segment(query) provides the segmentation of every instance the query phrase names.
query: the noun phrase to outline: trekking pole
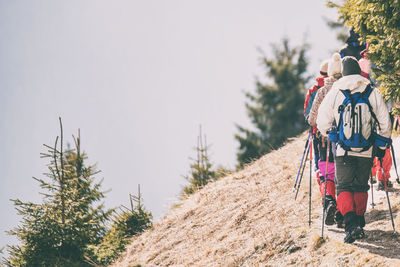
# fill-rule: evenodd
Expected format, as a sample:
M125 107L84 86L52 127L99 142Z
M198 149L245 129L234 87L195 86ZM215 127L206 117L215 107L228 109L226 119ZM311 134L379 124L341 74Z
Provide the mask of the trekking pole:
M306 166L306 164L303 164L303 166L300 177L299 182L298 181L296 192L295 199L296 201L297 197L301 183L303 176L304 170ZM305 161L307 161L307 158L309 154L311 147L311 141L310 143L305 157Z
M384 174L383 165L382 163L383 159L379 159L382 173L384 180L385 191L388 203L389 210L391 218L392 225L393 229L393 233L394 235L396 234L394 221L392 211L390 202L389 197L387 186L387 182L386 178Z
M327 187L328 177L328 171L329 153L330 144L329 141L330 141L328 137L327 140L327 150L326 161L325 178L324 176L325 184L324 194L323 205L323 211L322 224L322 228L321 239L324 239L323 235L324 231L325 212L326 200Z
M309 165L310 170L309 185L309 227L311 224L311 197L312 191L311 193L312 177L312 154L310 151L310 167ZM315 152L315 148L314 146L314 150ZM312 148L309 149L312 150Z
M396 181L399 185L400 184L400 180L397 169L397 165L394 151L393 144L391 144L391 148L392 156L394 164L397 177Z
M309 133L305 146L303 154L297 175L294 186L294 187L293 191L294 189L295 191L298 180L300 172L301 169L303 164L304 156L306 154L306 150L308 149L311 133L311 131L310 129Z
M375 205L374 201L373 188L373 183L372 172L371 170L370 175L371 191L371 198L372 202L371 205L373 209Z

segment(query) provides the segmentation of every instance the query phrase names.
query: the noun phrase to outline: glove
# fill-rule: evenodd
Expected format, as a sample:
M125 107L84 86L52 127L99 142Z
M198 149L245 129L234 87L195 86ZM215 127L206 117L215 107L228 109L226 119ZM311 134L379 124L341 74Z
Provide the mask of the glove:
M386 153L385 149L382 149L378 147L376 147L376 157L379 157L377 158L381 160L381 158L382 160L385 155L385 151Z
M305 121L307 125L311 126L309 122L309 115L308 115L305 117Z

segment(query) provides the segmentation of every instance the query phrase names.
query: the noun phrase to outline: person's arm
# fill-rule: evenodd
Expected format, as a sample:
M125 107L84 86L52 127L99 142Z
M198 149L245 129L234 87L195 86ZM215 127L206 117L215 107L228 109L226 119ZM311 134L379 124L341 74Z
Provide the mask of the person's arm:
M312 87L308 89L305 99L304 106L303 115L305 115L307 108L309 104L309 100L311 95L311 91L313 87Z
M330 90L323 100L318 110L318 113L316 122L318 130L320 131L323 136L327 136L327 131L329 131L330 130L335 119L334 116L334 102L336 97L334 96L338 93L337 92L336 90Z
M318 110L327 92L327 87L325 86L318 90L311 108L308 119L308 123L311 124L309 125L314 127L317 125L316 120L317 120Z
M389 138L391 137L392 127L390 118L388 110L382 96L377 89L374 89L374 95L376 103L376 107L373 107L374 112L379 123L378 132L378 134L384 137Z

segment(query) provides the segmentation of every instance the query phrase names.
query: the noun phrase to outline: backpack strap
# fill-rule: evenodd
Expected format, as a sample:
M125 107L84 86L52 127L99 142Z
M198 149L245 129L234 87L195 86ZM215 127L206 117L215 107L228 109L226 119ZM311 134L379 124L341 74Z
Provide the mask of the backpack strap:
M355 101L352 101L351 104L352 108L351 115L353 125L355 125L355 115L354 117L355 110L355 106L358 102L360 99L364 99L364 101L368 103L368 97L366 98L365 99L364 95L366 92L366 90L365 90L361 93L359 93L359 94ZM360 133L362 130L362 124L363 123L359 122L360 128ZM352 137L354 137L354 133L355 127L353 127L352 130ZM361 139L361 136L358 137ZM360 112L361 114L361 109ZM356 94L358 94L357 92ZM351 100L353 100L352 98ZM361 115L360 117L362 117Z
M349 99L351 94L349 89L345 90L340 90L340 92L342 92L345 97L345 99L342 104L341 103L338 107L339 119L339 121L337 125L338 128L339 126L339 129L337 129L338 133L340 131L340 126L342 123L343 117L343 113L344 107L343 103L347 101L347 99ZM343 143L339 137L337 141L339 143L341 147L345 150L345 158L347 158L347 150L351 149Z
M355 111L353 111L354 109L353 98L350 90L348 89L344 90L340 90L343 94L345 97L345 101L344 99L343 103L347 102L347 100L349 100L351 104L352 110L353 113ZM342 122L344 106L342 103L338 108L338 113L340 114L339 119L338 125L340 128L340 126ZM353 114L352 112L352 116L353 118ZM352 136L354 133L353 131L353 133ZM354 125L354 122L353 123ZM354 127L353 128L354 130Z
M358 102L360 98L363 98L368 107L372 117L374 120L378 125L378 126L380 130L380 126L376 116L370 103L369 98L369 97L373 90L373 88L369 83L364 90L359 96L355 102L356 103ZM365 151L370 148L369 147L367 148L365 147L364 149L359 152L361 152ZM362 128L362 125L360 122L360 132ZM373 136L371 133L370 140ZM352 116L354 115L353 113Z
M371 115L377 124L380 131L381 129L380 124L377 118L369 101L369 97L373 90L373 88L370 83L362 93L363 96L365 96L366 101L367 99L366 103L368 106L369 110L371 114Z

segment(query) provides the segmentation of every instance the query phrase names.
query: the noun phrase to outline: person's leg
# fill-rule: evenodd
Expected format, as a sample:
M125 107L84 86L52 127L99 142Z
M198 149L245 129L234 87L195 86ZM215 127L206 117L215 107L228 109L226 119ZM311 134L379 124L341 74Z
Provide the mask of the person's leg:
M390 176L390 170L392 166L392 162L391 151L390 149L386 149L385 155L383 159L383 164L384 174L386 179L389 180Z
M335 158L336 167L337 201L338 207L343 216L344 215L349 212L355 212L354 206L353 191L352 184L355 176L356 169L355 171L356 164L352 158L353 157L345 157L341 156Z
M333 162L328 162L328 171L327 169L328 175L327 192L327 194L331 195L335 200L336 198L336 192L335 175L335 163Z
M318 138L314 133L313 138L313 142L314 158L315 170L316 172L319 168L319 151L318 146L319 140Z
M345 230L345 234L344 243L353 243L357 238L362 229L358 227L358 219L356 213L356 208L354 198L353 182L356 180L358 168L358 162L356 157L346 156L348 157L336 157L336 169L337 189L338 195L337 199L338 207L340 211L344 216ZM372 166L367 170L369 172Z
M366 211L368 198L368 194L367 192L369 189L368 181L369 181L369 170L372 165L372 159L368 158L363 158L359 157L357 161L357 167L358 171L353 185L354 196L355 210L357 217L358 225L361 229L360 235L356 239L364 237L364 232L362 228L365 226L365 219L364 215Z
M325 194L332 196L333 199L336 199L336 195L335 176L335 164L332 162L328 162L328 170L326 170L326 162L324 161L319 161L319 166L320 172L319 181L321 197L323 197L325 192L325 184L327 187L327 193ZM328 179L328 181L326 184L325 181L326 174L329 174L327 175Z
M376 183L378 170L380 169L380 167L379 163L378 158L375 157L373 161L373 166L371 170L373 181L373 183Z
M365 234L363 228L365 227L365 223L366 224L364 215L366 211L368 198L368 193L366 192L355 192L354 195L354 200L356 205L356 209L357 221L358 225L361 229L363 231L361 231L359 236L356 237L358 238L356 239L365 237Z
M378 190L385 190L385 186L384 181L388 182L387 183L387 187L391 188L394 185L389 181L390 175L390 170L392 167L392 157L390 153L390 149L386 149L385 155L382 160L382 168L380 162L377 158L378 164L377 162L378 174L378 182L379 180L378 186Z
M324 207L326 215L325 220L325 225L333 225L335 222L335 215L337 207L336 201L336 197L335 176L335 170L333 162L328 162L328 169L326 169L327 165L326 161L319 161L319 168L321 173L319 186L323 205L325 203ZM325 189L326 191L326 198L324 201ZM327 181L326 179L327 176Z
M335 215L335 221L337 225L338 228L344 228L344 217L341 213L339 209L337 209Z
M380 172L378 176L379 183L378 186L378 190L384 190L384 181L388 182L387 183L387 187L391 188L393 185L389 180L391 176L390 174L390 170L392 166L392 160L391 153L390 149L386 149L385 155L383 158L382 162L383 172L381 171ZM380 170L381 170L380 162L378 160L378 166Z

